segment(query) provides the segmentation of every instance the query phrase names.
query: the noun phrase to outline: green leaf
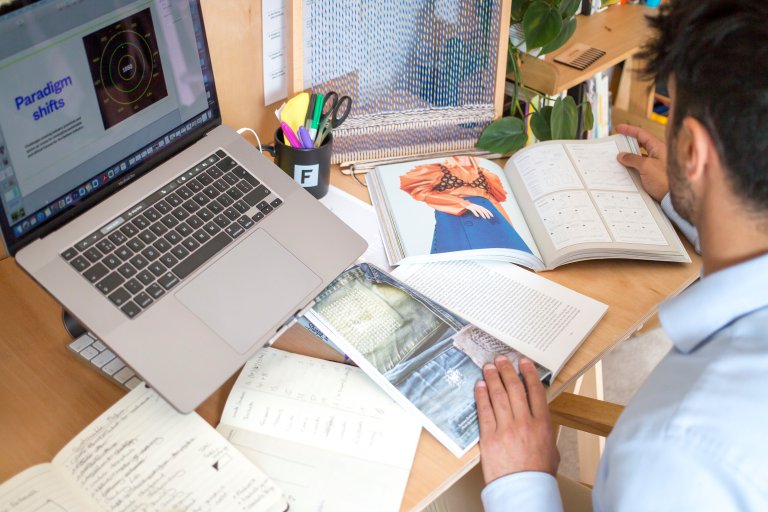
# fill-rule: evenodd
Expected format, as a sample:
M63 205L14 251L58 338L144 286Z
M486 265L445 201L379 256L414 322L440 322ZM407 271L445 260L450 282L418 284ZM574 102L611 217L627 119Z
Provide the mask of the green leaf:
M594 117L592 109L591 102L585 101L579 106L584 109L583 114L583 132L586 132L592 129L594 125Z
M576 19L571 19L563 25L561 30L557 37L542 48L540 55L552 52L563 46L571 37L575 31L577 23L576 24Z
M514 22L519 22L522 20L523 16L531 2L531 0L512 0L511 13L511 20Z
M545 106L536 112L532 113L529 119L532 132L539 141L543 141L552 140L551 125L551 116L553 108L552 106Z
M563 20L571 19L575 15L577 10L581 4L583 0L560 0L558 8L560 14Z
M576 139L578 136L577 132L578 116L578 109L573 98L567 95L565 98L558 98L554 104L551 119L551 125L552 137L554 140L567 139Z
M523 121L515 117L505 117L491 123L483 132L476 146L481 149L495 153L504 154L513 152L523 147L527 141L527 135L525 132Z
M528 50L544 46L557 37L560 32L562 24L561 18L559 12L552 6L541 0L535 0L529 7L525 13L523 19L523 29L525 36L526 46Z

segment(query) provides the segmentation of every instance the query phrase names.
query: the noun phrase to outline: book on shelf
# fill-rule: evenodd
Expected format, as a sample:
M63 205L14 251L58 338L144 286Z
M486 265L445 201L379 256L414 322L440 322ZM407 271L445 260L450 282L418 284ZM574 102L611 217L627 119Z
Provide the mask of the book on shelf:
M126 395L76 436L48 463L36 465L16 475L0 486L0 511L29 512L47 511L66 512L106 511L110 512L214 510L272 512L286 511L288 507L280 489L259 469L251 463L196 413L184 415L177 412L152 390L141 384Z
M246 363L227 399L217 430L248 458L272 477L285 492L292 512L312 512L323 511L346 512L399 510L403 498L421 432L421 424L385 393L358 367L314 358L271 348L262 348Z
M310 329L353 360L368 376L402 406L419 418L423 426L456 456L462 456L477 442L479 434L474 397L474 385L482 376L482 366L502 354L514 362L522 355L535 361L543 382L550 383L605 313L607 306L591 298L573 291L514 265L489 261L449 261L399 267L391 275L367 263L354 266L343 273L320 294L304 320Z
M488 159L466 156L422 160L378 167L366 176L372 201L376 210L388 260L393 265L465 259L485 259L516 263L536 271L549 270L568 263L591 259L618 258L686 262L690 259L675 230L659 206L643 189L638 175L617 162L618 152L639 152L638 141L620 134L592 140L565 140L541 142L522 149L510 157L503 168Z

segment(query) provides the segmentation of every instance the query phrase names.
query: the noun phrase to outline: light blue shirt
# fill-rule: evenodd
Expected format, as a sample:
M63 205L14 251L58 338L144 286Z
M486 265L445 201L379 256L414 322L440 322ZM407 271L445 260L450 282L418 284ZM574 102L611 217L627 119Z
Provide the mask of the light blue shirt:
M661 306L659 316L663 328L673 342L673 347L649 377L627 407L607 440L593 492L593 503L595 511L697 511L768 510L768 310L768 255L764 255L707 276ZM486 512L513 511L561 511L562 507L555 477L541 472L521 472L497 479L483 490L482 498ZM693 228L685 234L697 241Z

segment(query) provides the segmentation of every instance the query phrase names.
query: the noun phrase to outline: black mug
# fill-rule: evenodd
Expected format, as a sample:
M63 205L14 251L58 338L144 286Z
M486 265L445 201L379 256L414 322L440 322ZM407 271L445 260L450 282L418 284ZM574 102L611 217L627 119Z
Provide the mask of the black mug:
M298 148L285 145L282 128L278 128L275 134L274 146L264 146L264 150L269 151L274 158L274 162L300 185L317 199L324 197L328 191L330 180L330 167L332 148L332 134L327 135L320 147L312 148Z

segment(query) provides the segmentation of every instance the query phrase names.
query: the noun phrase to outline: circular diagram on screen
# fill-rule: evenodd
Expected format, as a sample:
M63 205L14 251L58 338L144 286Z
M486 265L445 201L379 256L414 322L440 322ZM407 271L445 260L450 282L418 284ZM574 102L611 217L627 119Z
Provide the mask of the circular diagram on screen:
M152 50L147 40L134 31L124 31L112 36L105 46L100 59L100 79L105 86L105 92L114 101L121 104L128 105L140 99L150 87L152 80L153 65Z
M145 9L88 35L83 39L105 129L109 128L167 96L167 92L150 9Z

